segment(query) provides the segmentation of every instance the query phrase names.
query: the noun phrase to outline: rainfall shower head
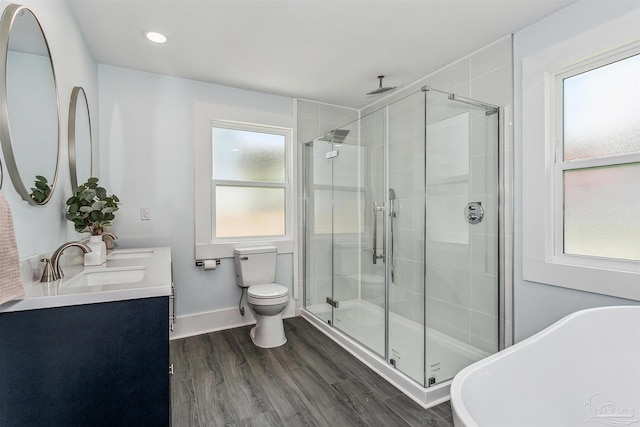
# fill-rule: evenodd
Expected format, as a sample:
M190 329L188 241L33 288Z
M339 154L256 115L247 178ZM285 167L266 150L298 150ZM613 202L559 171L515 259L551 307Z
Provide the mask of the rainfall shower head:
M379 88L376 89L365 94L368 95L376 95L384 93L391 90L395 89L397 87L383 87L382 81L385 76L384 75L380 75L376 77L379 79Z
M333 142L338 144L342 143L349 133L350 131L346 129L336 129L332 131L333 135Z
M347 136L351 130L343 129L335 129L331 131L323 135L324 136L318 140L330 142L338 144L341 144Z

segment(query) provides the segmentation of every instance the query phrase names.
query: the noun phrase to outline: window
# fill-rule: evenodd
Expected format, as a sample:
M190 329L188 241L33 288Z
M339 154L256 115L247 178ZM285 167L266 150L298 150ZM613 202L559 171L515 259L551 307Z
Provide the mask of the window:
M627 56L627 52L579 66L557 76L558 104L555 109L558 114L554 182L558 196L555 204L556 235L555 250L556 254L640 261L640 158L640 55Z
M620 297L640 300L640 154L640 42L612 50L605 47L619 45L615 29L603 38L602 30L583 33L580 37L566 40L522 60L522 222L523 226L522 271L525 280ZM567 66L565 58L588 58ZM633 19L615 24L635 27Z
M233 257L233 248L240 246L265 245L276 246L279 253L292 253L294 249L294 205L295 187L293 177L293 165L294 151L291 128L231 121L213 120L207 117L213 111L203 108L196 117L197 121L195 169L195 190L197 194L195 208L196 259ZM287 122L275 116L274 122Z
M214 211L212 226L214 240L274 236L285 236L287 232L287 199L288 187L287 170L288 134L287 130L250 125L235 125L216 123L212 128L212 184Z

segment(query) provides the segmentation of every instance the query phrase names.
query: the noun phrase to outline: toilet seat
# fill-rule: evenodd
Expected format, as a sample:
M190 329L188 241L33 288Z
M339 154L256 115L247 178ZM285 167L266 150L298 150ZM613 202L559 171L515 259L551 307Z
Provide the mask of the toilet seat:
M262 299L268 299L282 297L288 295L288 289L284 286L274 283L265 284L253 285L248 288L248 296L255 298Z
M275 305L285 303L289 301L289 297L288 288L278 284L273 283L269 284L253 285L247 289L248 299L248 303L256 305Z

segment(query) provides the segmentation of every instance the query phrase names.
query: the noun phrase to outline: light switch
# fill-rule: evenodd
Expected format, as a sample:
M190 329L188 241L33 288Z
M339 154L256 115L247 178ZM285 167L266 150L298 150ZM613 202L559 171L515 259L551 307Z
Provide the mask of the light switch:
M141 207L140 210L140 219L143 220L150 220L150 208L148 207Z

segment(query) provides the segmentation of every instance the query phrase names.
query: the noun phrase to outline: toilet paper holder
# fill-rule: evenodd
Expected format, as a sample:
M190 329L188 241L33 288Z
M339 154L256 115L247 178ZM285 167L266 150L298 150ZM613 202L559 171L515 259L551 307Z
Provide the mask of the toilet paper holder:
M199 267L203 267L204 270L215 270L218 265L220 265L221 261L219 258L217 259L200 259L195 261L195 265Z

